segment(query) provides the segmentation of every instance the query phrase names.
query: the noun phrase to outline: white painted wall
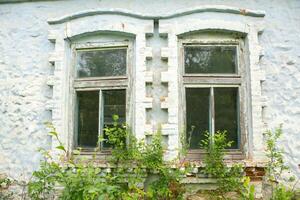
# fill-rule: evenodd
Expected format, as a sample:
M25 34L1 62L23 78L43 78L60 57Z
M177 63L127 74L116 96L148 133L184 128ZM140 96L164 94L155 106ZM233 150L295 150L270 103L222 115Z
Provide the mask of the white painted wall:
M58 26L59 31L64 30L66 23L61 25L49 25L46 20L92 9L126 9L133 13L139 13L143 15L162 15L179 10L190 9L205 5L224 5L240 9L263 10L267 14L261 19L234 14L209 12L174 19L160 21L161 25L171 23L171 30L166 28L169 33L169 43L170 51L176 49L176 37L169 32L179 32L195 25L200 26L211 26L203 19L220 21L225 23L215 23L215 25L231 28L240 28L233 24L250 24L254 27L261 22L264 24L264 31L257 39L256 43L250 43L254 56L252 65L261 71L255 71L252 77L254 84L252 88L254 97L262 99L253 102L252 107L253 111L253 120L261 121L255 129L253 137L254 144L261 143L261 134L264 128L272 129L283 123L284 134L281 144L287 153L286 159L294 172L300 176L299 168L300 160L300 129L297 125L300 119L300 6L299 0L273 1L257 0L226 1L216 0L204 0L200 2L196 0L182 1L184 0L164 1L143 0L143 2L118 0L113 1L105 0L76 0L72 1L54 1L0 4L0 163L0 172L8 173L11 177L20 179L29 177L31 172L37 168L40 156L37 152L38 147L51 148L51 142L43 123L52 120L54 111L51 116L47 108L53 95L59 99L65 93L55 93L47 84L47 80L53 69L49 65L49 55L59 49L58 45L65 45L61 43L53 43L48 40L49 31ZM152 79L152 75L145 72L144 58L148 56L149 51L143 34L150 33L154 21L121 16L113 16L107 23L108 29L110 20L114 20L116 30L121 29L117 24L119 20L125 23L125 27L133 33L137 34L137 61L142 67L140 73L144 73L137 87L141 87L139 91L145 92L144 83ZM142 120L136 128L139 132L151 129L144 122L144 107L149 105L148 99L141 95L140 106L136 105L137 113L137 119ZM73 22L75 32L85 31L79 27L94 29L87 24L79 24L89 18L83 18ZM173 143L177 141L178 127L175 122L167 127L176 132ZM175 102L176 106L177 89L169 86L169 91ZM62 117L58 123L63 133L66 118ZM258 145L256 155L258 160L263 146ZM92 16L95 23L105 16ZM166 74L161 78L177 82ZM170 56L169 63L176 65L176 56L173 60ZM261 47L264 55L259 59L261 52ZM176 109L172 117L176 119ZM63 79L64 72L58 76ZM63 33L60 38L55 39L62 41ZM255 38L255 30L251 35ZM196 22L188 23L189 19ZM171 75L177 74L171 70ZM198 22L194 17L199 17Z

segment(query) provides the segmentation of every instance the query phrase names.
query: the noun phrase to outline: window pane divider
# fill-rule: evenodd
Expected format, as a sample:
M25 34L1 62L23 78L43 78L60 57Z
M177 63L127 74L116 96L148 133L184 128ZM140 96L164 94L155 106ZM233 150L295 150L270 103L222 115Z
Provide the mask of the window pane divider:
M91 88L114 87L124 87L128 85L128 79L124 78L125 79L120 79L102 80L97 80L83 81L79 81L75 80L73 84L73 85L75 89L86 88Z
M184 88L205 88L216 87L220 88L225 87L233 87L238 88L241 86L238 84L194 84L190 83L192 84L186 84L185 83Z
M100 88L99 93L99 114L97 115L99 115L98 119L99 117L98 133L98 137L99 137L102 137L103 139L103 127L102 129L103 121L103 98L102 91ZM99 145L101 151L103 148L103 142L101 142L97 145ZM98 139L99 142L99 138Z
M213 137L215 132L215 115L214 98L214 88L212 87L210 87L210 103L209 108L210 108L209 112L210 118L210 132L211 138L210 145L213 145L214 143Z
M182 46L197 46L195 47L202 46L235 46L239 45L239 40L235 40L223 41L225 40L219 41L202 41L204 40L199 41L198 39L189 39L187 40L182 40Z
M77 78L73 81L90 81L105 80L114 80L127 79L127 76L107 76L103 77L91 77L81 78Z
M217 77L213 78L209 77L185 77L187 76L183 77L183 83L186 84L241 84L242 82L242 78L240 77L233 78Z
M240 78L241 76L242 75L236 74L219 74L221 73L214 74L210 74L206 73L208 74L200 73L201 74L197 73L190 74L192 73L187 73L182 76L184 77L199 77L199 78L203 77L207 77L212 78L210 77L221 78L225 77L228 78Z

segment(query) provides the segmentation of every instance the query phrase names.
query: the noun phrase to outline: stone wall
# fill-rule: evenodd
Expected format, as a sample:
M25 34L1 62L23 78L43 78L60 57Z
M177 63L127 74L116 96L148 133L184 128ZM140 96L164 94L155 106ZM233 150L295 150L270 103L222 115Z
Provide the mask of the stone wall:
M150 132L157 127L156 119L165 122L162 127L168 138L169 150L168 154L170 158L175 157L179 144L178 84L177 79L178 72L177 35L190 31L205 29L217 29L242 32L247 35L249 55L249 78L250 82L247 121L248 144L247 149L248 154L246 162L255 166L264 159L262 133L267 128L272 129L283 123L284 136L280 144L286 151L286 160L299 178L300 148L299 135L300 129L296 124L300 118L300 14L300 2L296 0L281 1L275 0L270 2L262 0L252 1L237 1L205 0L200 2L195 0L185 1L180 0L170 1L144 1L140 3L133 1L77 0L79 1L46 1L6 4L0 4L0 153L0 171L16 179L28 179L32 171L36 169L41 158L37 150L40 147L51 149L54 145L43 124L47 121L52 121L62 135L63 141L67 144L70 138L68 122L68 82L66 78L68 62L68 44L74 37L84 33L104 30L130 33L135 35L136 51L135 120L134 129L141 139L145 131ZM146 95L149 88L151 94ZM158 64L162 68L155 68ZM161 98L160 93L166 95Z

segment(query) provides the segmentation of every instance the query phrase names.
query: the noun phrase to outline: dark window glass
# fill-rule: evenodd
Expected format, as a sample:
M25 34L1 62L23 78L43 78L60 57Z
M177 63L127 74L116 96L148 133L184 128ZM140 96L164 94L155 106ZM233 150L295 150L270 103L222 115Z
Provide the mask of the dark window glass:
M78 102L78 145L81 147L96 147L98 139L98 129L99 97L99 91L86 91L82 92L77 92Z
M103 126L106 127L112 127L113 125L113 115L117 115L119 116L119 120L118 121L121 127L122 123L126 123L126 90L124 89L122 90L104 90L102 91L103 99ZM110 148L111 146L110 144L105 141L103 143L103 148ZM107 136L104 131L103 139L107 139Z
M208 88L187 88L186 91L186 106L187 134L187 140L188 144L190 141L190 149L199 149L201 145L199 145L201 140L205 139L204 135L205 131L209 131L209 103L210 89ZM191 134L192 126L196 127L195 128Z
M186 74L201 73L222 73L229 74L236 73L236 46L185 46L184 49L184 65Z
M232 141L234 142L230 148L235 149L237 149L239 144L238 143L238 93L238 89L236 88L214 88L215 110L215 128L216 132L218 130L222 131L226 130L227 131L227 135L228 141Z
M126 65L127 51L126 47L121 49L104 49L82 50L77 50L77 67L78 77L95 77L118 76L126 75Z

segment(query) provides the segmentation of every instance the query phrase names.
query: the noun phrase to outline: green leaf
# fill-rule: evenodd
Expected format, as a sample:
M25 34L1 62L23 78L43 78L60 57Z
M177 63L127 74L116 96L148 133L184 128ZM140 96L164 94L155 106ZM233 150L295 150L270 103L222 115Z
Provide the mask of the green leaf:
M63 151L66 151L64 147L65 146L60 145L55 148Z
M101 194L98 198L98 200L107 200L106 195L105 194Z
M250 192L249 196L249 200L255 200L255 189L254 185L251 185L250 188L249 194Z
M119 116L118 115L114 115L112 116L113 120L114 121L118 121L119 120Z
M80 150L73 150L73 154L76 155L80 155L81 154Z
M57 132L53 131L50 131L49 134L50 135L57 137L58 136Z

